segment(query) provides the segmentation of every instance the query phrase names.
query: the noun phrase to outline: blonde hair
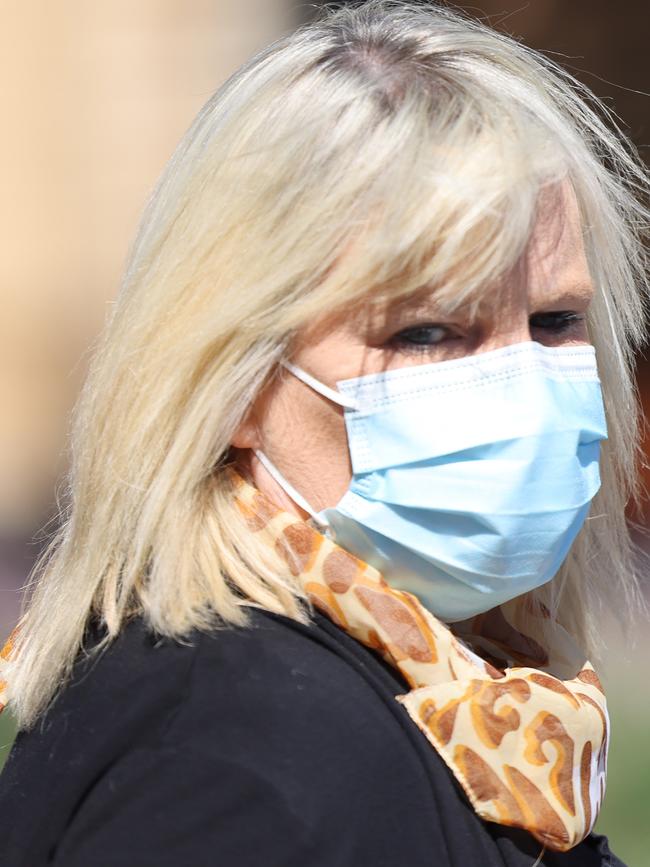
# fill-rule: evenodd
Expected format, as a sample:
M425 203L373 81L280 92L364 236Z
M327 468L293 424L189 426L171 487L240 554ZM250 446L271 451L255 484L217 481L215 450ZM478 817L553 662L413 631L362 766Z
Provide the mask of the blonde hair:
M639 194L648 183L640 162L595 97L547 58L461 14L428 5L371 0L360 7L332 9L255 55L213 94L180 141L146 207L112 314L99 340L73 418L71 461L59 530L35 568L8 674L10 703L21 728L33 724L68 677L91 613L106 625L105 647L130 617L142 613L151 629L180 640L191 630L246 623L251 604L307 622L311 611L299 586L266 551L257 549L231 499L227 468L234 431L300 330L317 316L363 299L404 295L430 283L453 304L475 299L516 261L528 242L540 189L552 181L568 177L576 193L596 295L587 320L599 363L610 433L602 454L602 488L560 574L535 594L588 649L596 643L599 606L614 595L616 611L636 599L632 549L623 509L635 489L639 421L632 377L633 351L643 338L643 294L647 270L641 241L649 217Z

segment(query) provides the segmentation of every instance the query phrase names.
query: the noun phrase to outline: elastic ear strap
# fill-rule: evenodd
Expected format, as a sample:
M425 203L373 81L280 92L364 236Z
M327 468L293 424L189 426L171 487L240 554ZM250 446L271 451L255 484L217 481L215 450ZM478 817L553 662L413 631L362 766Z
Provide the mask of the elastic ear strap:
M298 366L288 361L284 360L280 363L299 379L321 395L346 408L357 409L358 405L357 401L344 395L321 382Z
M300 507L305 511L320 525L325 524L322 520L304 498L284 477L261 450L254 449L254 453L273 478L289 497Z

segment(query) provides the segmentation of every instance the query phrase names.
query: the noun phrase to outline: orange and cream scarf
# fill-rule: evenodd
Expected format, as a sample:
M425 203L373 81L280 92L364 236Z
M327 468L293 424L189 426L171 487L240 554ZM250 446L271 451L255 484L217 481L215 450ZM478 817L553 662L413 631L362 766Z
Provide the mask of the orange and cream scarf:
M609 727L605 696L596 673L559 625L554 626L553 659L530 632L531 614L527 612L527 635L516 628L522 603L512 602L450 629L423 606L413 594L391 588L375 568L358 559L304 521L278 507L239 475L233 472L236 502L255 536L274 548L300 583L314 607L364 645L376 651L403 675L411 690L396 698L452 771L478 815L485 820L525 829L548 848L564 852L581 842L592 829L604 796ZM572 675L564 681L550 671Z
M400 672L411 689L396 698L454 774L477 814L485 820L525 829L548 848L563 852L578 844L592 830L604 795L609 728L605 697L598 678L590 664L583 660L567 634L557 625L552 659L529 628L534 619L527 613L527 635L516 627L521 613L519 602L509 603L451 629L426 609L413 594L391 588L376 569L356 558L297 516L281 509L233 471L235 500L253 534L276 551L302 586L312 604L351 636L375 651ZM0 712L6 703L6 684L1 678L12 651L13 632L0 654ZM558 671L572 676L561 680Z

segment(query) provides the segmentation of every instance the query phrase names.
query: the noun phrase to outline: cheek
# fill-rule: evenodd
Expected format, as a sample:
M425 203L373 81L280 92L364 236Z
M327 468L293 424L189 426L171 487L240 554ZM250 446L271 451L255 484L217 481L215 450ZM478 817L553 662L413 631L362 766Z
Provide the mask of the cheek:
M296 379L283 379L268 397L258 423L258 435L262 448L270 458L311 504L317 508L334 505L345 491L351 476L348 447L342 410Z

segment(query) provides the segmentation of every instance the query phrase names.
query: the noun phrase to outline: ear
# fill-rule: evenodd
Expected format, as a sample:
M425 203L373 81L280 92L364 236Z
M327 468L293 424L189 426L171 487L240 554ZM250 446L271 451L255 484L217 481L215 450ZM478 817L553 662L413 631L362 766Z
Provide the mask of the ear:
M231 445L236 448L245 449L260 448L260 440L258 428L253 412L249 411L237 429L231 441Z
M274 398L277 384L277 380L273 375L264 385L249 406L231 441L233 447L241 449L262 449L263 438L260 431L264 429L264 424L270 405Z

